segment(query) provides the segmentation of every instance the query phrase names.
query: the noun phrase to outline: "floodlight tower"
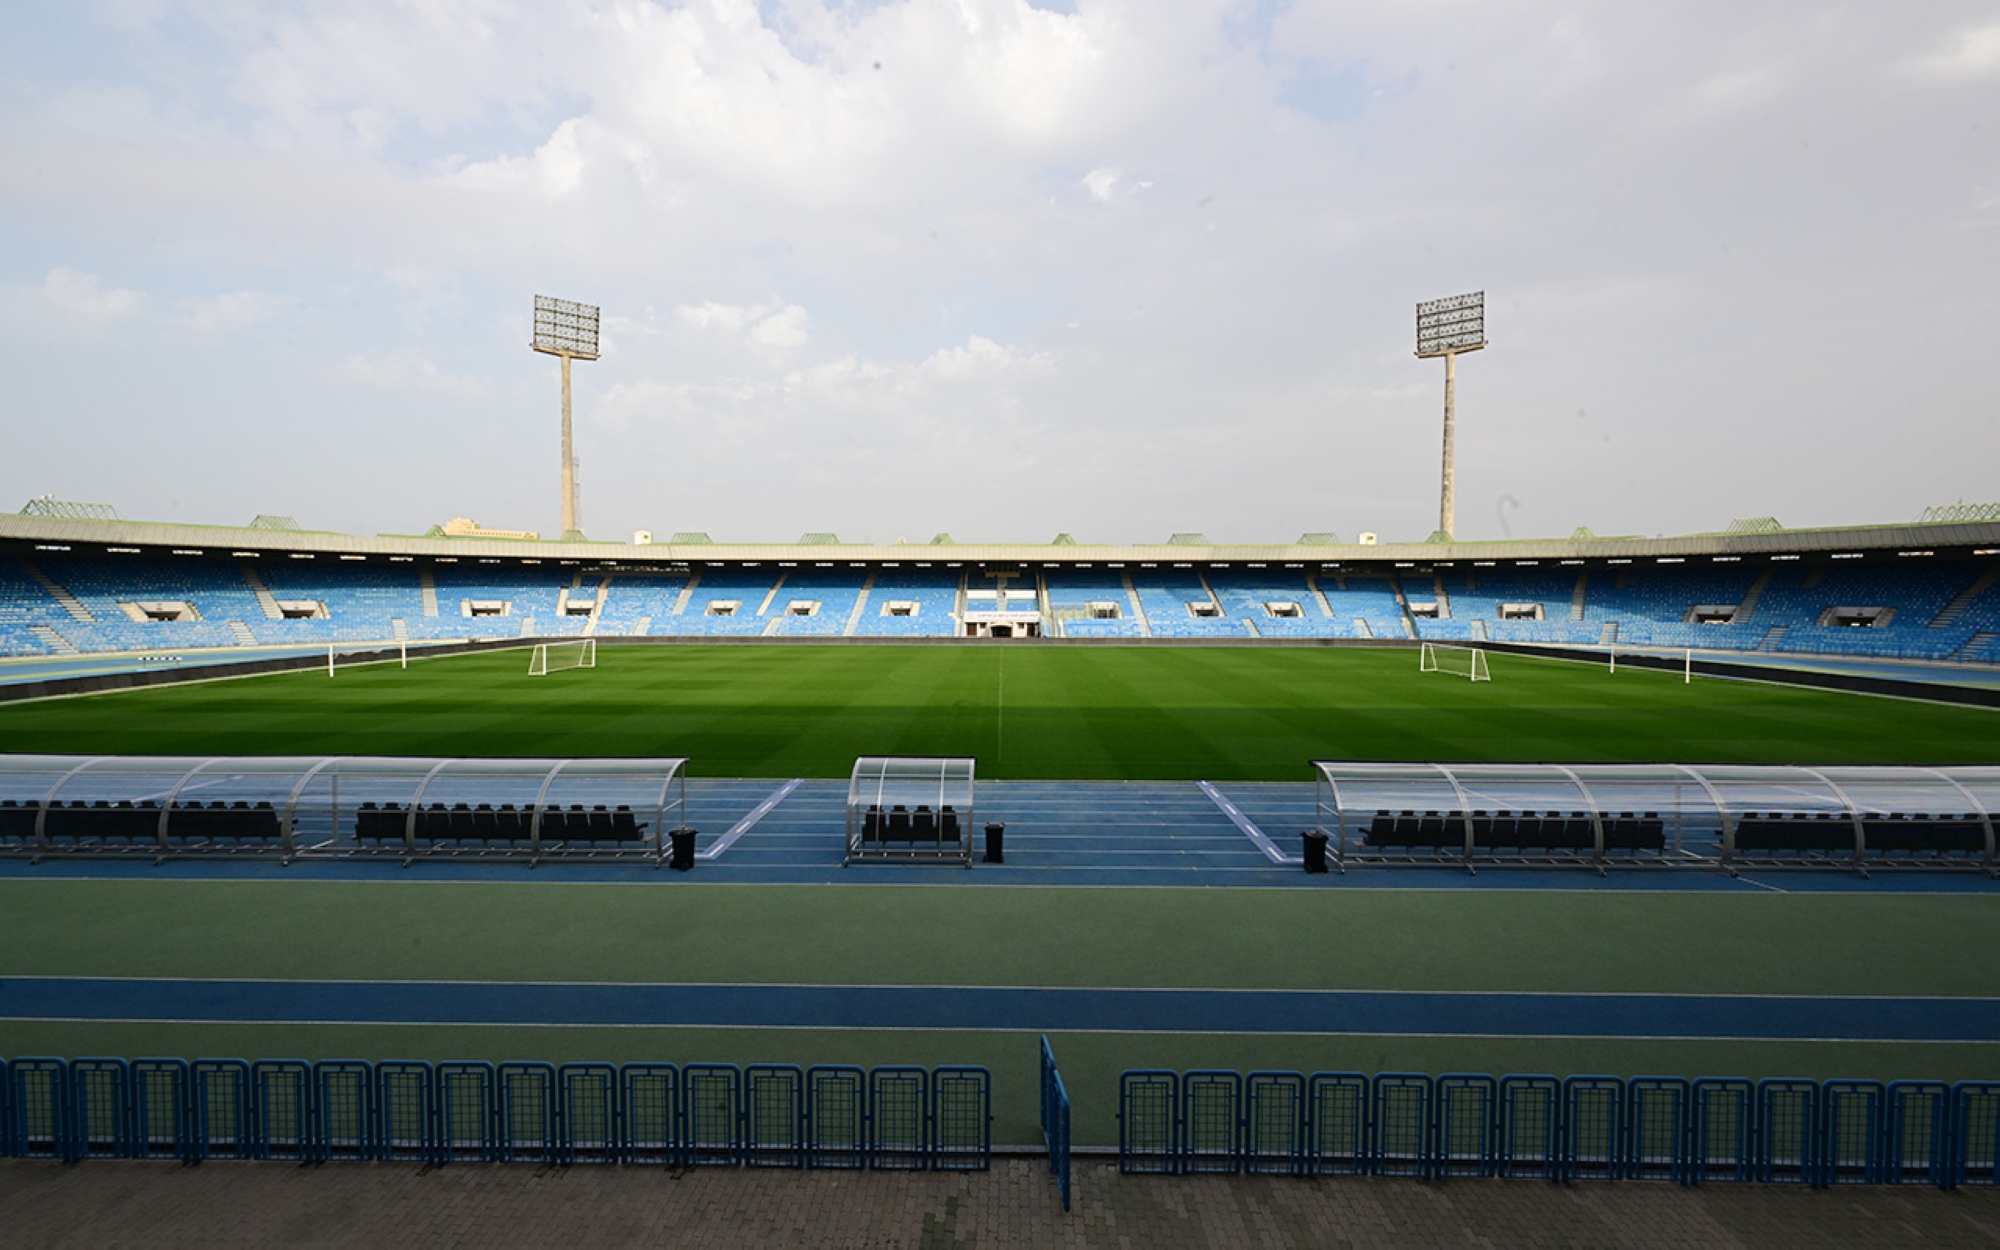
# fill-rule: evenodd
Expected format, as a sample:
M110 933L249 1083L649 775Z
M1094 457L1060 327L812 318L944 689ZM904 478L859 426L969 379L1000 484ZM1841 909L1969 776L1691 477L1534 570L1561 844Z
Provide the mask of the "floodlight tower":
M575 495L575 463L572 438L571 359L593 361L598 358L600 309L595 306L535 295L532 349L561 357L562 424L561 429L561 530L565 539L579 536L576 520Z
M1449 539L1453 533L1455 517L1454 478L1454 430L1455 358L1458 353L1478 350L1486 346L1483 327L1483 291L1421 302L1417 306L1417 357L1424 358L1444 357L1446 366L1439 532Z

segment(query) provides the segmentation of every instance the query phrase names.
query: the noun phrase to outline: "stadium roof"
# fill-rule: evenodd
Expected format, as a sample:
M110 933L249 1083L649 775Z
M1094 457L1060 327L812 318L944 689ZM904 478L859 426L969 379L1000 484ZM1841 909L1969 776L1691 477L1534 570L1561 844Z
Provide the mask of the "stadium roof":
M980 544L900 543L678 543L650 544L386 535L365 536L316 531L143 522L70 516L0 514L0 543L37 546L134 547L150 553L301 558L362 556L569 561L593 563L895 562L1017 564L1312 562L1366 564L1391 563L1428 565L1501 560L1587 560L2000 548L2000 519L1796 529L1766 528L1666 537L1596 537L1581 529L1569 538L1477 542L1343 543L1319 541L1333 536L1308 533L1301 542L1190 544L1186 534L1155 544L1104 545L1081 542Z

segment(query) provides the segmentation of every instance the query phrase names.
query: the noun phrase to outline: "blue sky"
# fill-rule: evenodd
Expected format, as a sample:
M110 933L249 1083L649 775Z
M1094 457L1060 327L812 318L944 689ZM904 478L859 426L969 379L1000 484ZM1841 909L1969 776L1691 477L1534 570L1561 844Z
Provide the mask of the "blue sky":
M874 539L1153 541L1194 529L1221 541L1289 540L1305 530L1419 539L1435 526L1441 367L1411 358L1414 302L1484 287L1492 347L1460 362L1459 535L1692 532L1760 513L1797 525L1906 520L1930 503L1991 498L2000 427L1981 363L2000 327L2000 21L1981 3L1880 6L1494 2L1055 4L1002 0L281 4L121 2L29 8L0 55L0 364L10 381L0 447L0 508L43 493L115 504L126 517L240 523L263 511L353 532L413 532L458 514L506 528L556 528L558 400L553 362L526 349L531 296L543 292L604 307L605 358L576 368L584 526L595 538L699 528L725 540Z

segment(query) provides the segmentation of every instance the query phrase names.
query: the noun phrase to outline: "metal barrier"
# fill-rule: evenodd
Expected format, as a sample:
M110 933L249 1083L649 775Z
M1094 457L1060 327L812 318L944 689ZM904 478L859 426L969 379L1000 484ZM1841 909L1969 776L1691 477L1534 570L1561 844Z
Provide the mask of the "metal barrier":
M318 1158L322 1160L361 1160L374 1158L373 1101L374 1078L371 1064L356 1060L327 1060L313 1064L316 1115L314 1123Z
M1372 1169L1377 1175L1422 1177L1430 1175L1433 1079L1426 1074L1386 1073L1377 1075L1372 1082L1372 1117L1371 1150Z
M1306 1171L1311 1175L1361 1175L1369 1165L1369 1078L1359 1073L1318 1072L1309 1077L1304 1137L1307 1144Z
M1949 1166L1951 1184L2000 1184L2000 1083L1962 1082L1952 1087L1951 1100L1954 1130L1952 1156Z
M1884 1150L1884 1180L1889 1183L1926 1183L1949 1187L1953 1180L1950 1164L1953 1143L1950 1131L1953 1098L1951 1088L1940 1082L1918 1081L1891 1082L1886 1089L1888 1117Z
M1491 1176L1497 1169L1497 1082L1489 1075L1449 1074L1438 1077L1435 1087L1436 1124L1433 1136L1433 1174L1437 1176Z
M1499 1127L1496 1137L1495 1171L1498 1175L1518 1178L1561 1179L1561 1083L1556 1077L1536 1075L1508 1075L1499 1082Z
M454 1061L437 1064L435 1085L437 1114L434 1154L435 1162L494 1162L498 1147L496 1121L498 1113L496 1068L490 1062Z
M70 1062L69 1148L65 1156L70 1162L91 1157L117 1158L125 1155L129 1141L129 1066L124 1059L80 1058Z
M1067 1212L1071 1206L1071 1104L1046 1035L1040 1038L1041 1089L1041 1123L1052 1172L1056 1177L1063 1209Z
M870 1167L880 1170L922 1170L927 1164L926 1136L924 1130L924 1115L928 1099L927 1071L920 1067L896 1066L874 1068L869 1071L868 1151Z
M557 1069L557 1162L565 1165L618 1163L620 1154L617 1110L619 1083L616 1067L605 1063L569 1063Z
M1249 1073L1244 1082L1244 1112L1241 1136L1243 1170L1250 1173L1305 1175L1305 1146L1306 1080L1300 1073L1260 1071Z
M2000 1083L1750 1080L1733 1078L1488 1076L1473 1074L1361 1074L1131 1070L1120 1076L1118 1162L1123 1172L1178 1174L1239 1170L1304 1175L1497 1176L1551 1179L1651 1179L1689 1184L1765 1180L1813 1185L1894 1183L2000 1184Z
M858 1169L866 1167L868 1142L867 1117L867 1077L862 1068L842 1065L823 1065L809 1068L806 1077L806 1167L811 1168Z
M252 1152L256 1158L310 1161L318 1156L314 1126L313 1082L311 1066L302 1060L264 1060L250 1065L249 1090L252 1113Z
M187 1163L194 1160L190 1113L191 1071L186 1061L178 1059L140 1059L132 1063L131 1158L178 1158ZM0 1123L0 1143L4 1143L5 1127ZM5 1097L0 1094L0 1107L4 1107Z
M749 1065L743 1076L744 1103L741 1159L746 1166L794 1168L804 1167L805 1149L804 1071L795 1065Z
M547 1062L514 1062L500 1064L496 1071L498 1114L496 1125L495 1158L501 1162L555 1163L558 1159L556 1101L556 1068ZM670 1125L669 1140L674 1135Z
M623 1162L679 1166L682 1160L679 1103L680 1073L674 1064L627 1063L619 1069L620 1097L623 1109Z
M0 1062L0 1157L43 1157L73 1163L91 1157L208 1159L361 1160L449 1162L613 1163L786 1167L987 1170L992 1164L991 1074L984 1067L880 1067L698 1064L502 1063L479 1061L343 1061L24 1058Z
M1661 1077L1636 1077L1628 1083L1625 1111L1625 1149L1623 1175L1632 1178L1687 1182L1690 1086L1684 1079Z
M1755 1090L1750 1081L1734 1078L1701 1078L1691 1083L1693 1118L1686 1179L1691 1183L1751 1181L1755 1175L1753 1146L1755 1121Z
M952 1066L935 1068L931 1074L931 1097L930 1122L931 1168L941 1171L985 1171L991 1167L991 1076L985 1068Z
M249 1063L236 1059L197 1060L192 1067L194 1087L194 1125L193 1156L197 1162L207 1159L246 1159L254 1157L253 1133L250 1115L249 1084Z

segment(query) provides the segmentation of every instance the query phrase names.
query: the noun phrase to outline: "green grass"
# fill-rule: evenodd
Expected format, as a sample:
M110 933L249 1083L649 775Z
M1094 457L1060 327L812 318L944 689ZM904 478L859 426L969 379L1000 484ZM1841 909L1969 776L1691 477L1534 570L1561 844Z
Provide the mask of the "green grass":
M68 753L689 756L696 776L846 776L857 754L973 755L988 778L1304 780L1310 758L1823 763L1959 763L2000 761L2000 711L1710 678L1685 686L1677 675L1509 655L1493 655L1491 684L1417 673L1414 652L1384 648L683 647L600 647L597 670L528 678L525 650L345 670L333 679L312 671L0 707L0 750Z

